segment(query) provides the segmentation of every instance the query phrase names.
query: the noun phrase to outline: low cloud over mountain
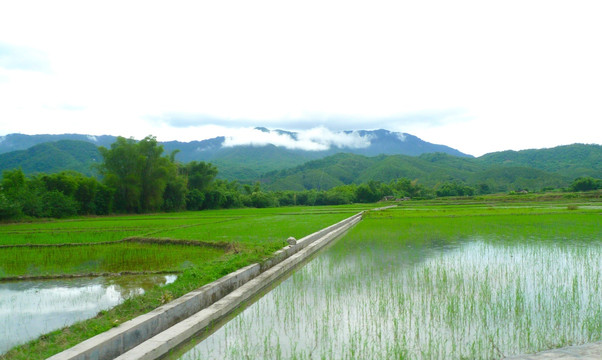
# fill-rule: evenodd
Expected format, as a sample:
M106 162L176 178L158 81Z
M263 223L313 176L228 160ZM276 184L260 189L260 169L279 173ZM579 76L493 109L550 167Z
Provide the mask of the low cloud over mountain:
M264 146L269 144L286 148L292 150L319 151L325 151L333 148L346 149L361 149L369 147L374 136L367 133L361 134L357 131L345 132L335 132L323 127L318 127L312 129L296 132L292 132L277 130L269 130L265 128L239 129L225 137L223 147L248 146Z

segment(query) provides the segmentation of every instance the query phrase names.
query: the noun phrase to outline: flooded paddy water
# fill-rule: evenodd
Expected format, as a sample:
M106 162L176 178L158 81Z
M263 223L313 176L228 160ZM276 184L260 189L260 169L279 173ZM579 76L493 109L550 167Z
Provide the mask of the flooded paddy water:
M172 358L195 359L284 358L303 359L327 358L358 359L406 358L413 359L489 359L602 340L602 215L596 210L571 211L564 209L539 213L528 212L498 213L488 207L457 212L449 211L418 214L401 209L371 214L347 235L213 333L199 338L174 354Z
M100 311L109 309L122 302L129 297L140 294L156 285L164 285L176 281L177 275L138 275L132 276L101 278L85 278L58 280L28 281L8 282L0 283L0 354L14 346L36 338L40 335L94 316Z

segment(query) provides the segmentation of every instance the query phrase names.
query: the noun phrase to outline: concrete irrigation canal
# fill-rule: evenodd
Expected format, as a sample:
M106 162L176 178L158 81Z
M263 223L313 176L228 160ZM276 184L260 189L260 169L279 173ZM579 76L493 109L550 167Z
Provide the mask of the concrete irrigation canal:
M489 216L491 209L461 209L451 217L447 208L439 214L406 207L362 212L299 240L290 239L290 244L262 263L250 265L159 308L54 356L49 359L238 359L242 358L425 359L602 359L600 337L602 330L602 244L598 214L594 214L576 230L569 226L576 218L563 215L517 214L515 210L505 210L507 215ZM344 241L332 241L344 235Z

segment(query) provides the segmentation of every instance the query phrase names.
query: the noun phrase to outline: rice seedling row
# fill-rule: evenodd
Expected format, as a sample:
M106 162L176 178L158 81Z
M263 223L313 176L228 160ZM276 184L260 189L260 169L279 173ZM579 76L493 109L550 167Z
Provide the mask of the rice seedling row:
M179 272L189 267L197 266L207 261L217 259L225 253L225 249L220 249L213 247L206 247L168 244L170 245L131 243L70 247L17 248L5 249L0 250L0 281L4 277L25 276L39 276L86 273L117 273L125 271L170 271Z
M183 359L286 358L302 359L323 358L357 359L364 358L452 359L495 358L602 340L602 214L596 209L547 208L508 210L479 206L467 207L463 205L456 212L454 206L432 209L439 214L418 218L403 207L370 214L345 237L207 338L183 354ZM429 213L430 205L417 210ZM183 351L173 354L179 358Z

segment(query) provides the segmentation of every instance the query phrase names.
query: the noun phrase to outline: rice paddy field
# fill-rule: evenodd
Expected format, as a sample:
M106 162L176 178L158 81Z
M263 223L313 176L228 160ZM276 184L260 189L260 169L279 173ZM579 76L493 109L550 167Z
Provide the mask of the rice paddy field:
M499 359L503 357L602 340L602 208L598 199L580 203L554 202L537 203L473 202L409 202L391 210L371 212L350 232L259 299L207 334L201 334L186 346L172 354L173 359L232 359L251 358L292 359Z
M266 258L284 246L289 235L300 238L337 222L367 208L366 206L221 210L132 216L118 216L8 224L0 224L0 290L3 294L0 304L1 325L0 338L12 337L0 349L0 359L28 359L45 358L134 317L145 313L169 301L237 269ZM53 331L38 338L40 331L29 331L21 338L16 340L11 336L24 327L22 317L35 318L40 322L53 323L52 319L37 319L35 313L55 314L69 308L87 307L90 301L105 304L83 317L72 317L71 322L60 321L56 327L44 327L45 331ZM158 280L139 286L140 281L159 276ZM22 295L31 298L28 303L41 305L24 306ZM27 343L9 351L9 347L20 343ZM166 281L164 274L174 274L170 281Z
M143 271L180 271L186 268L200 265L235 254L252 254L266 256L285 246L287 237L292 236L299 238L343 219L361 210L353 207L329 208L246 209L132 216L90 218L70 220L0 225L0 280L17 276L32 277L100 272Z

